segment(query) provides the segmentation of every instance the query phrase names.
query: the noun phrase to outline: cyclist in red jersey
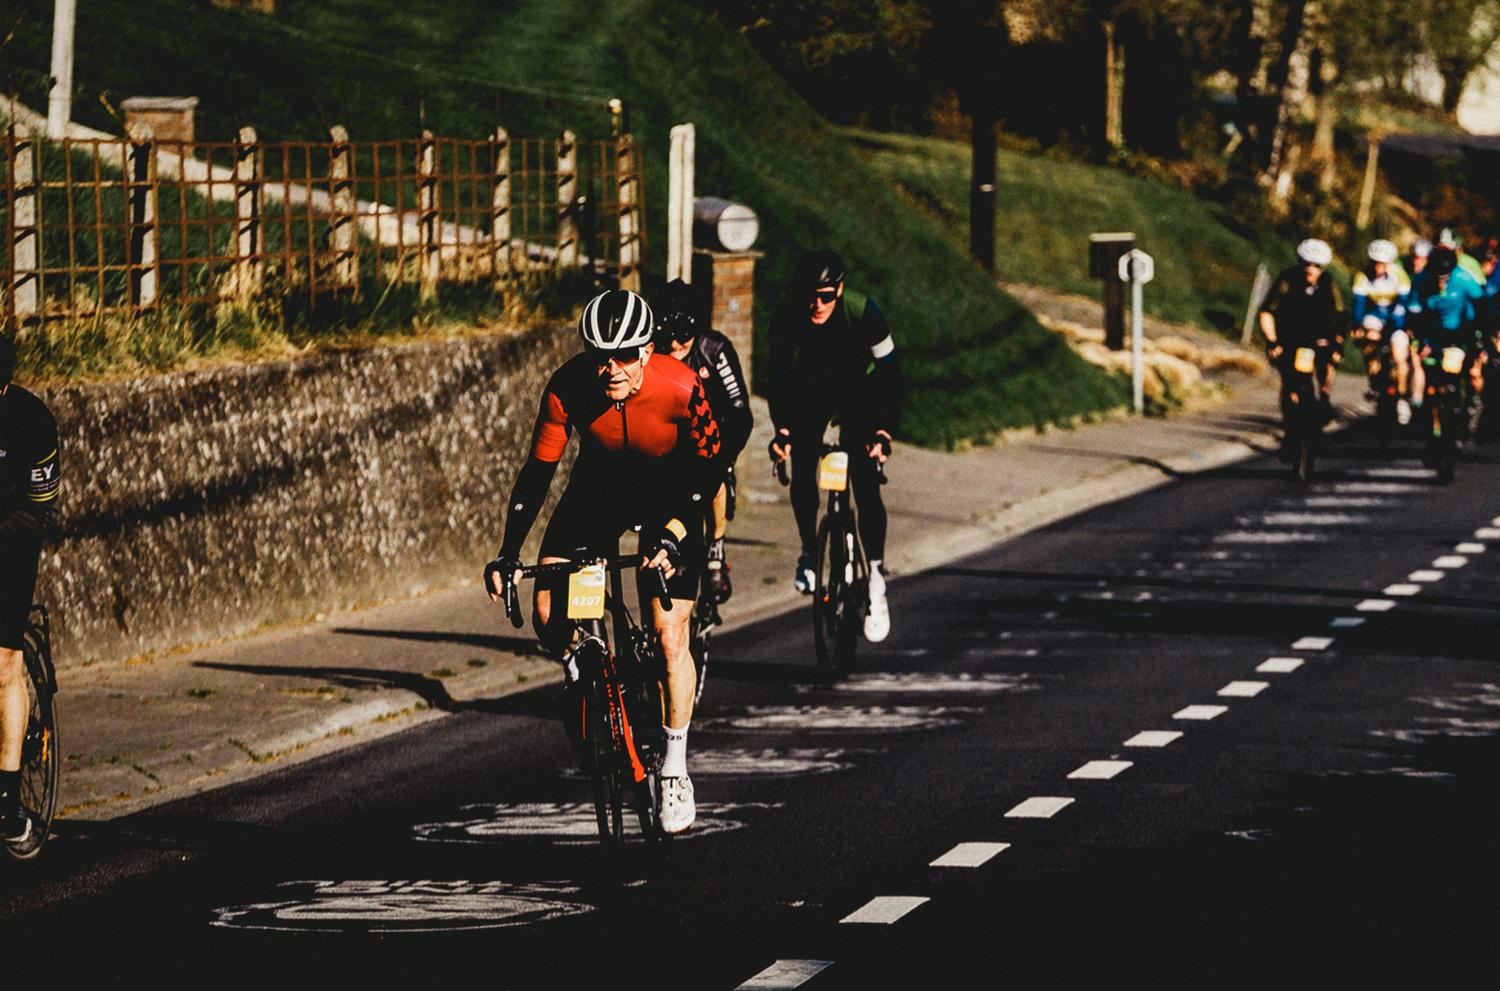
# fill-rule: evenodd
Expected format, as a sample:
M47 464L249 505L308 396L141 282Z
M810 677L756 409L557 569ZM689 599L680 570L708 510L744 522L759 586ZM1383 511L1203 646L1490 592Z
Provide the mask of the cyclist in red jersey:
M581 554L612 554L624 530L639 530L643 566L664 570L674 608L668 612L652 599L652 620L666 668L666 750L662 773L662 829L672 834L688 828L695 816L693 790L686 768L686 743L697 679L689 645L689 620L706 554L701 527L684 524L700 518L723 474L719 428L696 374L680 361L652 350L654 318L644 299L634 293L614 289L593 299L585 309L578 326L586 350L563 364L551 378L542 397L530 454L513 488L500 552L485 570L486 587L493 601L501 600L506 579L516 580L521 547L535 520L572 433L577 430L581 444L566 487L544 533L540 555L542 564L575 559ZM560 657L570 625L552 617L553 588L536 583L533 618L542 644Z

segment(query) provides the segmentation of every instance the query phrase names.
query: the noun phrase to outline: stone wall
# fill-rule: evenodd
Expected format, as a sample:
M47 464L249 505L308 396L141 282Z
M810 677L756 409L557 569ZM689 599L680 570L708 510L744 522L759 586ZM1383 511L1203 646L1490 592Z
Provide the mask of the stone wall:
M577 347L571 331L555 330L321 354L298 360L204 370L122 382L39 390L59 418L64 477L60 536L45 549L37 597L53 611L56 656L62 666L111 661L222 637L332 609L404 596L463 577L475 577L498 545L504 504L529 438L541 389L553 369Z

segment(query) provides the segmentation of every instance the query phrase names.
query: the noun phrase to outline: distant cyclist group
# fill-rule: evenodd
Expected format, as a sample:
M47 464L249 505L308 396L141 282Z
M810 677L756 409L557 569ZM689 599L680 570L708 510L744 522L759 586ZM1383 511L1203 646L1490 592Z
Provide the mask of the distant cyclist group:
M1496 361L1500 324L1500 239L1477 238L1477 254L1471 253L1461 235L1444 228L1434 241L1415 239L1404 260L1396 243L1386 239L1373 240L1352 279L1352 306L1348 306L1330 271L1334 253L1325 241L1311 237L1297 246L1298 263L1277 275L1261 307L1259 319L1269 358L1282 375L1282 409L1286 429L1282 455L1304 479L1310 474L1316 436L1332 413L1331 393L1347 339L1356 342L1363 357L1382 441L1389 442L1399 428L1413 427L1425 441L1424 458L1446 479L1451 477L1459 449L1479 434L1487 367Z

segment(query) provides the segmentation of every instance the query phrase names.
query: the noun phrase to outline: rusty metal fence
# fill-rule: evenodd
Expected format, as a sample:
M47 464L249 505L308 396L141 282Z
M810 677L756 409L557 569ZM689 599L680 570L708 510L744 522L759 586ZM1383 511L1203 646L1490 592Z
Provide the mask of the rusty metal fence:
M145 127L122 139L45 142L11 127L3 139L4 233L0 314L8 324L141 313L168 307L214 308L298 295L311 299L387 292L394 286L416 287L422 300L435 299L445 283L503 287L528 274L576 271L637 289L645 252L641 161L631 135L582 142L567 132L553 140L511 138L500 128L484 141L434 137L356 143L338 126L325 142L260 142L250 127L226 143L156 141Z

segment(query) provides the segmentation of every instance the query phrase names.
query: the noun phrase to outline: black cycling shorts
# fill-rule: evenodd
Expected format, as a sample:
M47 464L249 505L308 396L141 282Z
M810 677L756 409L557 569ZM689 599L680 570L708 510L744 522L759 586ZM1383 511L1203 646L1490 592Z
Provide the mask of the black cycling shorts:
M617 555L620 551L621 536L646 519L657 520L660 514L633 513L628 505L621 505L615 492L611 492L609 501L592 494L601 490L599 486L569 483L548 523L540 550L541 557L578 558L580 551L601 555ZM683 520L688 534L679 544L683 560L668 583L668 592L673 599L695 600L706 556L703 526L691 520Z
M0 536L0 648L16 650L21 649L35 590L41 546L40 538L30 534Z

